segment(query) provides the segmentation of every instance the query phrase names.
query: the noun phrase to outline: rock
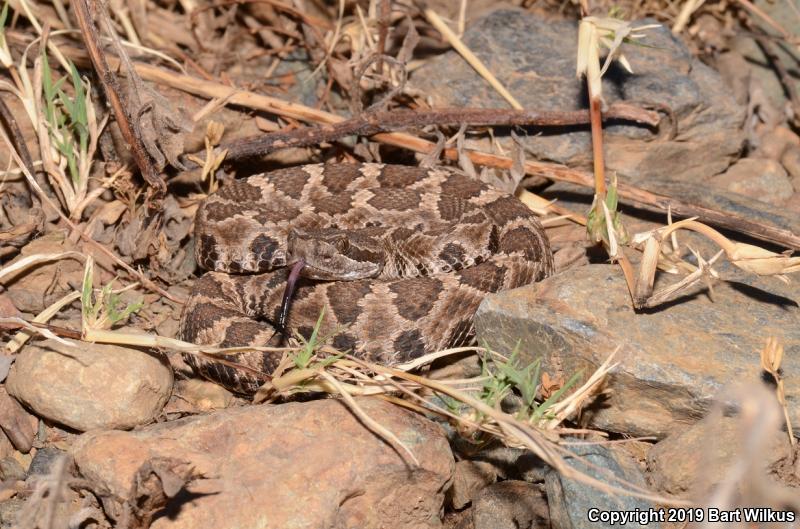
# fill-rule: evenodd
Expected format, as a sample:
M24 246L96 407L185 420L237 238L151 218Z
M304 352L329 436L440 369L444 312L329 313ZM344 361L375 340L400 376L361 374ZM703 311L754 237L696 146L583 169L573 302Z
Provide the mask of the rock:
M597 509L597 514L603 511L646 511L657 506L643 500L622 494L610 494L590 485L570 478L566 478L555 471L550 471L545 481L552 529L587 529L602 526L613 526L608 521L599 524L597 519L591 519L592 510ZM577 457L567 457L566 462L578 471L614 486L620 486L620 482L613 480L615 478L641 488L646 488L645 480L636 463L625 452L608 448L598 444L579 444L568 447ZM654 529L659 529L662 525L655 520L639 526ZM621 527L633 527L638 525L628 522Z
M795 233L800 233L800 218L784 208L776 208L772 205L753 198L711 187L706 183L696 183L663 179L645 182L641 187L647 191L671 197L677 197L686 202L697 206L714 209L723 214L758 222ZM592 201L593 193L591 189L564 182L556 182L540 194L549 200L558 199L560 204L569 206L573 210L586 214ZM622 208L624 212L629 212L632 207L627 205ZM658 211L659 218L664 219L663 211Z
M36 425L38 421L35 417L28 413L18 402L7 393L6 387L0 386L0 427L7 438L16 449L23 453L27 453L31 450L36 434Z
M8 457L0 460L0 482L4 482L23 481L25 478L25 470L17 460L11 457Z
M765 56L764 51L758 43L749 32L736 32L730 44L733 49L740 52L745 58L752 72L752 77L759 83L772 106L783 114L788 106L787 90L798 90L800 84L795 75L790 74L786 76L792 84L790 88L785 88L771 60ZM796 35L800 33L800 20L795 11L796 6L786 2L772 2L768 0L756 0L754 3L759 10L772 20L777 21L786 30L788 35ZM772 43L771 50L790 73L797 63L797 54L796 47L786 46L778 40L767 40ZM761 24L763 28L767 28L768 24Z
M714 304L700 285L676 301L644 313L634 313L621 271L613 265L590 265L554 276L540 283L488 296L477 310L475 324L479 343L486 343L495 350L508 354L519 344L520 361L531 362L543 357L542 370L566 380L582 369L584 380L618 347L615 359L620 364L607 376L605 397L581 415L597 428L634 435L664 437L681 424L691 425L708 410L713 398L725 384L735 380L760 384L761 371L757 352L762 349L768 336L773 335L782 340L785 350L782 367L791 422L800 425L800 331L797 292L789 299L741 282L720 281L714 285Z
M190 466L196 474L207 477L190 482L185 491L173 492L174 500L165 507L173 514L155 519L152 529L210 527L219 529L244 527L279 528L291 527L398 528L440 527L439 515L454 468L453 457L441 428L422 417L385 402L369 398L356 400L366 414L391 432L411 450L419 462L417 467L357 420L342 401L332 399L272 406L266 405L233 408L147 427L133 432L90 432L77 439L72 450L79 473L98 489L111 492L104 495L104 509L112 519L119 520L122 499L130 499L132 483L139 469L158 460L178 461Z
M231 392L219 385L207 381L196 379L190 379L177 382L173 394L177 397L179 401L188 405L185 411L209 411L226 408L239 401ZM177 411L181 408L177 408L170 411Z
M490 486L482 490L475 499L473 510L473 523L475 529L511 529L528 528L533 529L550 527L547 502L541 487L522 481L504 481Z
M479 461L463 460L456 463L452 486L448 492L448 497L450 505L455 509L462 509L471 502L475 494L488 485L495 482L497 477L494 466L489 463Z
M792 145L784 152L781 158L781 163L791 178L793 187L796 192L800 192L800 146Z
M45 476L49 475L52 469L54 462L66 455L65 451L59 449L54 447L47 447L38 449L32 461L27 473L28 477L37 476Z
M760 466L758 470L767 469L775 476L778 465L792 459L792 448L786 433L776 429L765 431L760 427L750 428L740 416L725 416L721 414L710 414L705 418L692 426L669 436L655 445L648 455L648 467L650 482L660 491L677 495L684 495L690 492L693 496L705 495L731 476L733 467L741 461L750 460ZM757 451L748 445L754 433L765 436L765 448ZM748 472L748 479L753 478L752 473Z
M8 500L0 502L0 529L7 529L19 527L16 523L17 519L17 513L25 506L25 500L17 497Z
M739 154L744 138L741 128L745 114L717 73L693 57L689 50L663 24L660 29L650 30L643 46L628 47L626 53L635 74L627 74L614 65L603 80L605 101L610 104L616 101L657 102L671 108L677 120L677 136L673 138L659 137L641 127L609 123L605 128L606 168L629 180L668 178L695 181L723 171ZM577 23L570 21L546 20L524 10L500 9L473 23L463 35L464 42L525 108L537 110L570 110L587 108L584 82L575 79L575 62L577 43ZM435 106L508 108L508 103L455 52L451 51L433 59L414 73L409 84L430 97ZM545 130L543 134L532 134L524 138L525 147L538 159L591 168L591 137L587 127L579 131ZM653 23L644 19L633 25Z
M794 189L786 171L779 162L764 158L743 158L733 165L723 174L715 177L711 180L713 184L723 189L746 196L774 205L780 205L792 196Z
M104 428L126 429L153 421L169 398L173 380L172 372L164 360L158 356L133 349L110 345L79 343L77 347L71 347L49 340L33 345L27 345L18 356L6 383L7 390L38 415L79 431Z

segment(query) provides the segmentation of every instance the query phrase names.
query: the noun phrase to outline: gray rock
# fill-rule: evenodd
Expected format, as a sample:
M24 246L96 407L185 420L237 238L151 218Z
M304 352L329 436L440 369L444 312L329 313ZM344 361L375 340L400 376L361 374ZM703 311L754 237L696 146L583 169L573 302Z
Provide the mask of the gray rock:
M453 471L454 459L441 428L427 419L386 402L367 398L357 401L364 413L395 435L417 457L418 467L362 424L342 401L331 399L300 403L238 407L155 425L131 432L111 431L87 433L79 437L71 449L78 471L103 494L104 511L118 523L124 513L124 502L140 501L131 487L141 468L157 466L159 461L176 461L191 468L198 479L189 482L181 493L174 486L166 509L173 515L155 518L152 529L211 527L218 529L252 527L267 529L332 527L347 528L440 528L439 516Z
M28 477L37 476L46 476L50 474L54 462L67 454L64 451L54 447L44 447L46 448L38 449L34 457L28 470Z
M588 529L600 526L611 526L609 522L603 523L590 519L590 510L607 511L646 511L657 506L642 500L626 495L606 493L594 487L551 471L545 481L552 529ZM644 479L635 462L625 453L619 450L613 450L601 445L585 445L573 445L569 449L578 457L567 457L567 463L577 470L612 486L623 486L616 479L621 480L637 487L646 488ZM655 520L641 525L653 529L659 529L662 525ZM636 522L628 522L621 527L637 527Z
M27 345L18 356L6 383L8 391L38 415L79 431L103 428L126 429L153 421L169 398L173 381L172 371L162 358L138 350L109 345L81 343L75 348L47 340L35 345Z
M741 127L745 114L717 73L692 57L690 51L666 28L648 31L647 47L630 46L626 54L635 73L631 75L614 65L604 80L604 98L609 104L619 100L663 104L671 108L677 120L677 136L673 138L658 137L641 127L608 124L605 129L607 168L628 179L659 178L694 180L721 172L737 157L744 139ZM525 108L537 110L570 110L587 108L584 83L574 77L578 27L575 22L545 20L523 10L501 9L475 22L464 34L463 40ZM435 106L458 106L508 108L508 104L454 51L432 60L413 74L411 85L430 95ZM525 144L536 158L589 168L591 163L591 138L587 128L579 131L546 129L543 134L526 138ZM654 22L644 19L635 25Z
M715 177L710 181L716 186L738 194L743 195L774 205L781 205L793 195L794 189L786 170L776 161L764 158L744 158L735 163L724 173Z
M473 519L474 529L542 529L550 527L547 501L541 487L522 481L504 481L485 488L475 498L473 510Z
M607 376L604 400L599 399L581 415L594 427L635 435L665 437L679 424L689 425L702 417L721 388L732 381L749 381L759 385L761 372L757 353L771 334L781 338L785 347L783 367L787 404L792 422L800 425L800 332L797 296L789 299L740 282L718 282L714 288L714 304L700 287L678 300L645 313L634 313L621 271L613 265L592 265L568 271L539 283L487 297L477 311L475 322L478 339L501 352L510 353L519 341L522 361L531 362L542 356L544 371L566 379L582 369L585 379L615 350L620 348L614 360L620 364Z

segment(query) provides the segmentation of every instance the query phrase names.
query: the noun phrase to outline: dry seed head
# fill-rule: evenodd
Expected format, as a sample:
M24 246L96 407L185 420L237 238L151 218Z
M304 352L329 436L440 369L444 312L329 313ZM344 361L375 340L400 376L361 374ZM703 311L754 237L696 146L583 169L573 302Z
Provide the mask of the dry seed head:
M774 275L791 273L800 271L800 257L792 257L784 254L780 254L749 244L734 242L732 251L727 252L729 258L734 265L746 271L759 275Z
M589 16L583 18L580 23L578 41L578 51L576 63L577 76L586 75L589 87L590 96L594 98L602 97L602 91L600 80L607 70L613 60L618 60L627 71L633 73L630 64L621 51L621 45L626 40L638 40L644 38L646 30L660 27L660 24L651 24L637 27L633 27L631 22L611 17L599 17ZM610 50L601 69L599 65L600 50L601 46Z

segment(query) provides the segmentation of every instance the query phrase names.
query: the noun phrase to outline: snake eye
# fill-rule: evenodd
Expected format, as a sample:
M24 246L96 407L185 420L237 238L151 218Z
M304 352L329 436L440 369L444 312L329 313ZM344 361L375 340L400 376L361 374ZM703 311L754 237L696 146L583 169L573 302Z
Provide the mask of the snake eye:
M341 253L346 252L349 247L349 242L347 238L345 237L340 237L342 238L338 238L335 242L336 249Z

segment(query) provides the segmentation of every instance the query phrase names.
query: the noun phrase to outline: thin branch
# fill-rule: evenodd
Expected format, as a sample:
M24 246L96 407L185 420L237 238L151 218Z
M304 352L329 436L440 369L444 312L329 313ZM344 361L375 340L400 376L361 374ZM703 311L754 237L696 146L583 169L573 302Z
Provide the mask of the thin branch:
M123 102L122 90L102 51L97 30L92 20L86 0L74 0L73 5L75 14L78 21L87 51L95 71L102 84L106 97L110 104L121 132L129 146L134 159L142 175L153 191L152 199L158 200L165 195L166 185L157 172L146 150L143 142L135 130L131 116Z
M240 140L221 146L229 151L225 160L234 160L264 155L278 149L309 146L338 140L351 135L368 136L397 130L416 129L432 125L457 127L463 125L475 127L494 126L567 126L587 124L591 121L588 111L546 111L464 108L443 108L431 110L418 110L402 109L384 112L369 113L330 125L301 128L286 132L278 132ZM605 119L631 121L652 127L658 126L660 116L655 112L642 109L629 104L619 103L611 106L604 114Z

